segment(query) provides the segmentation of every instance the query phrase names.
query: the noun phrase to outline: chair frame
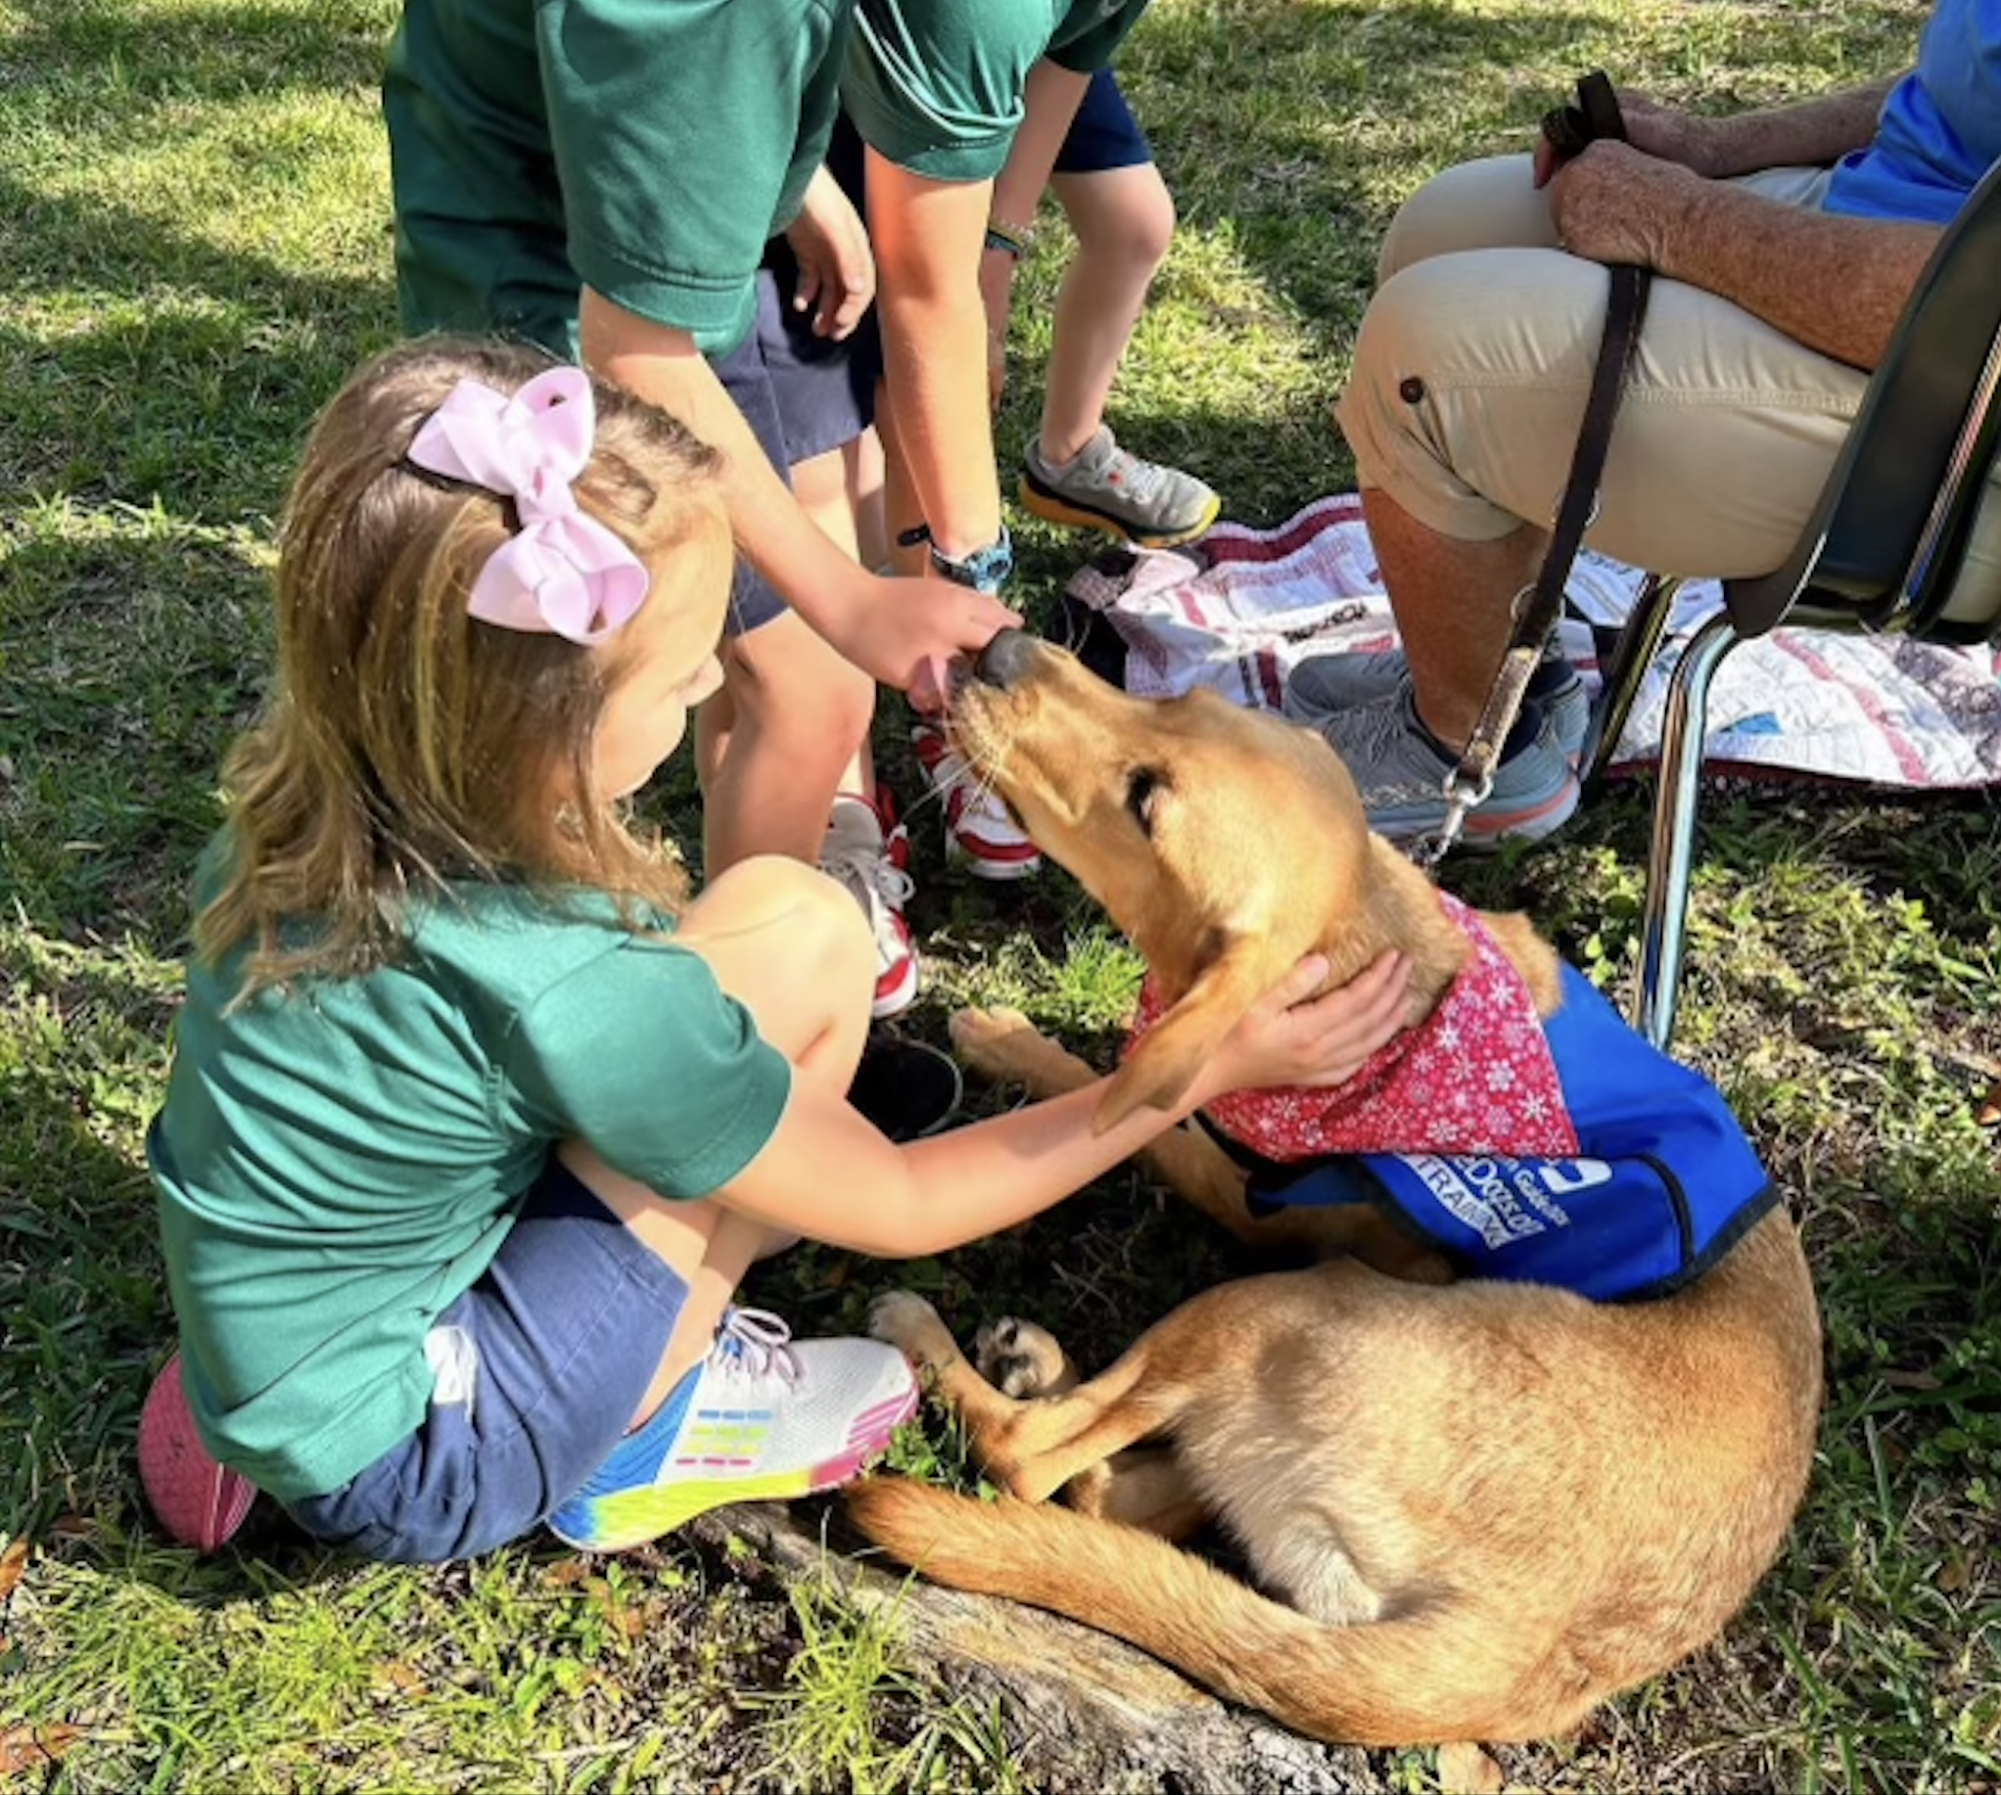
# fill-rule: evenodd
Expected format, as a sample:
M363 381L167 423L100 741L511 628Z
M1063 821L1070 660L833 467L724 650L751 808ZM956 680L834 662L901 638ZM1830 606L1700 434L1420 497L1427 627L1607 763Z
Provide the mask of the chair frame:
M1673 1032L1686 947L1686 921L1709 691L1718 667L1737 643L1766 633L1781 623L1911 634L1919 639L1970 642L2001 631L2001 616L1971 621L1946 616L2001 439L2001 172L1999 161L1975 189L1927 262L1799 543L1787 564L1760 578L1724 582L1724 609L1698 627L1675 664L1666 701L1632 1021L1647 1039L1665 1049ZM1582 755L1587 785L1603 777L1649 668L1659 653L1682 576L1649 574L1607 665Z

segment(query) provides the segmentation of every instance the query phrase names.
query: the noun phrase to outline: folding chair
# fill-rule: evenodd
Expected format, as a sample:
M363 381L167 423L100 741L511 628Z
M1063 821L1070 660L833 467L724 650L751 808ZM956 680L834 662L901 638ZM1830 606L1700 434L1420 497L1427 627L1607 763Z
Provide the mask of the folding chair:
M1674 666L1666 703L1633 1022L1651 1042L1665 1048L1672 1033L1685 948L1685 924L1709 689L1717 668L1733 646L1784 624L1909 634L1923 640L1970 643L2001 635L2001 578L1962 592L1955 586L2001 438L2001 162L1983 178L1927 263L1801 539L1786 565L1763 577L1725 581L1723 610L1696 630ZM1599 778L1616 747L1647 669L1660 647L1681 579L1650 574L1612 653L1585 747L1586 781Z

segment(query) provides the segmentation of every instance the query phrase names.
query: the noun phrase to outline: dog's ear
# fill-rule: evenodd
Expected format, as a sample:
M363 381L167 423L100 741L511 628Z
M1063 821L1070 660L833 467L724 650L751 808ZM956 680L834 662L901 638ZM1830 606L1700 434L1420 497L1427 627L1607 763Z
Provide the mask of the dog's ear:
M1224 945L1210 955L1189 991L1137 1042L1110 1080L1093 1120L1094 1133L1104 1133L1142 1106L1170 1109L1183 1097L1199 1071L1238 1022L1276 981L1269 955L1247 950L1241 942Z

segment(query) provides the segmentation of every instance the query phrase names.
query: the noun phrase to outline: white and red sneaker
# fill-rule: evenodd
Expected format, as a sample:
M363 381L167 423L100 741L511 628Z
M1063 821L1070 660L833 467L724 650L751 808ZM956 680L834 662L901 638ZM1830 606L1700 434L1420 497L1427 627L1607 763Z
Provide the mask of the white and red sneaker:
M981 785L940 726L926 723L912 730L915 752L929 784L944 802L947 858L988 880L1007 881L1030 877L1040 869L1040 855L1030 838L1016 825L999 796Z
M893 806L885 792L874 803L857 795L843 793L835 799L819 863L822 869L847 887L860 903L877 942L879 967L872 1012L879 1020L899 1013L912 1003L918 990L918 960L903 908L914 888L907 872L908 842L905 830L893 821Z

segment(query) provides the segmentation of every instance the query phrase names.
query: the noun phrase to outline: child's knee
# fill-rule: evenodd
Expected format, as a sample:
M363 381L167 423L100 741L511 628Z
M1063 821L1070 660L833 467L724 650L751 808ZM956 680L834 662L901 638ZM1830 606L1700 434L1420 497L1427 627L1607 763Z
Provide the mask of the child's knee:
M1068 207L1081 255L1107 266L1119 266L1151 276L1168 255L1177 221L1173 198L1152 163L1114 171L1100 178L1114 185L1084 203Z
M761 855L736 863L717 875L684 914L676 936L686 945L711 957L723 952L753 961L756 976L776 989L802 995L824 990L836 1006L851 995L862 1004L874 987L876 948L862 909L844 887L817 868L781 855Z
M1143 262L1151 269L1157 269L1166 258L1172 244L1177 221L1176 209L1171 194L1156 172L1149 167L1150 180L1138 186L1126 214L1126 252L1136 263Z

